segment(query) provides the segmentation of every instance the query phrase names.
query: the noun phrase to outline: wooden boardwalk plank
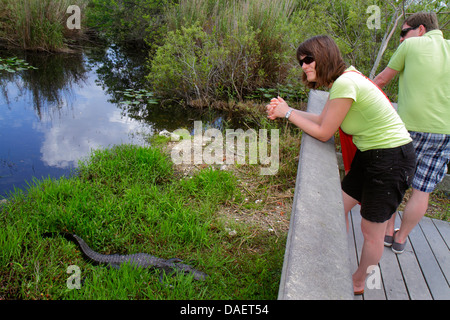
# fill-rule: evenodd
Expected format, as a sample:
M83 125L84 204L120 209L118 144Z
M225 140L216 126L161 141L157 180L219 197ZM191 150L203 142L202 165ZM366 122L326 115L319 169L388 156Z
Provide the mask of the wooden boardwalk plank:
M380 265L381 273L385 289L386 299L389 300L408 300L409 298L408 294L403 278L401 270L396 257L394 253L390 249L385 249L385 250L379 264Z
M449 249L450 237L450 223L428 218L424 218L414 229L410 234L404 253L396 255L387 247L379 264L382 278L382 289L367 289L367 283L363 299L368 300L432 300L450 299L449 275L450 271L450 253ZM350 262L354 268L352 271L356 270L361 253L363 242L363 238L360 226L361 218L358 205L350 212L349 241ZM400 225L400 217L396 221L396 228ZM355 297L355 301L363 298Z
M408 292L406 287L399 262L396 255L389 247L385 247L382 257L380 261L380 267L384 285L385 287L385 292L387 300L408 300L409 298ZM400 219L397 215L395 226L396 228L400 226Z
M432 220L442 237L446 244L448 249L450 249L450 223L444 221L438 220Z
M450 275L450 256L448 247L444 241L435 225L430 218L424 217L420 222L420 226L429 244L437 262L443 274L447 281L447 285L449 285Z
M420 225L417 225L412 231L409 236L409 240L414 251L425 279L425 280L432 295L433 299L437 300L444 299L450 299L450 291L447 283L428 243L421 229Z
M432 300L432 297L417 260L415 254L409 241L408 241L405 247L405 251L401 254L397 256L400 266L404 280L406 286L409 294L409 299L414 300Z
M397 255L398 260L408 292L410 300L432 300L432 297L418 262L414 251L409 240L408 240L405 247L405 251L401 254Z

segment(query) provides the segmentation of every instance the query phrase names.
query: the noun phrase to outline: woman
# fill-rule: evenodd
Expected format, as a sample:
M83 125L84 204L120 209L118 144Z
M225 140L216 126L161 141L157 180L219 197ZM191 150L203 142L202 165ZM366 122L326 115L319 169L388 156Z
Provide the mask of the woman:
M348 226L348 213L356 204L361 203L361 225L364 241L359 267L353 275L354 294L363 294L367 272L370 266L377 265L382 256L384 245L384 238L387 222L396 210L410 184L415 168L415 155L410 136L403 123L382 91L353 67L347 67L335 42L329 36L316 36L302 43L297 50L297 58L304 72L303 81L310 88L326 87L330 89L329 98L321 114L317 115L292 109L288 105L282 98L272 99L267 109L269 119L286 118L308 134L322 141L328 141L340 127L347 134L352 135L357 150L349 171L342 181L342 191L346 218Z

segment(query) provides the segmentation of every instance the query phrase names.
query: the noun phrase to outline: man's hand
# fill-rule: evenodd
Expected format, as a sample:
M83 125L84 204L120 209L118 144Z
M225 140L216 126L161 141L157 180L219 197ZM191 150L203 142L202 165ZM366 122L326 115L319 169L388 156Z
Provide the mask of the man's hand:
M381 89L385 86L397 75L398 71L395 70L388 67L387 67L379 74L377 75L373 81L377 86Z

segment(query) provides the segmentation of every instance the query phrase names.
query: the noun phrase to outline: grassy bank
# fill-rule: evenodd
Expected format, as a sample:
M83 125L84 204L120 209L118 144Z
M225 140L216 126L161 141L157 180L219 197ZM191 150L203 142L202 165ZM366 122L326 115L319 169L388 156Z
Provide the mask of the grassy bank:
M258 203L261 192L239 179L232 172L208 169L197 170L191 175L185 175L175 170L166 155L157 148L122 145L110 149L94 152L91 157L80 165L77 175L71 178L37 181L26 193L18 191L1 208L0 219L0 299L276 299L285 243L285 233L269 222L274 228L267 227L267 223L251 223L256 218L244 212L261 212L264 221L270 218L281 219L285 213L281 211L282 203L276 203L271 212L265 203ZM69 231L78 234L96 251L107 254L144 252L167 259L177 256L210 276L206 282L198 282L186 276L165 279L163 285L159 281L159 274L153 271L137 270L127 267L118 270L90 264L83 259L78 247L61 237L43 238L41 234L48 231ZM67 289L67 267L75 264L81 269L82 287L78 290Z

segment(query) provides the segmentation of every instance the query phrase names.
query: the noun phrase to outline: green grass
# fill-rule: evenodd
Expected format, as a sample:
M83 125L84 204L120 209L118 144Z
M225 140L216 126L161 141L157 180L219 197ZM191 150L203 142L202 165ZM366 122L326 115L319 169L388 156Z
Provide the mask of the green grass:
M26 192L18 190L11 195L0 212L0 299L276 299L283 258L285 241L279 241L271 232L256 232L248 225L240 225L236 236L230 237L225 227L227 218L218 214L219 208L244 201L237 180L232 173L210 169L201 170L192 177L181 177L176 174L168 157L157 148L122 145L109 149L93 152L90 158L80 164L77 174L70 178L48 179L34 182ZM159 274L154 271L124 267L118 270L94 265L84 260L77 246L62 237L42 238L42 232L70 231L78 234L96 251L107 254L144 252L167 259L177 257L210 275L206 281L194 281L192 277L181 275L159 282ZM76 264L81 270L82 285L80 290L67 288L67 267Z

